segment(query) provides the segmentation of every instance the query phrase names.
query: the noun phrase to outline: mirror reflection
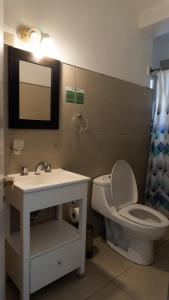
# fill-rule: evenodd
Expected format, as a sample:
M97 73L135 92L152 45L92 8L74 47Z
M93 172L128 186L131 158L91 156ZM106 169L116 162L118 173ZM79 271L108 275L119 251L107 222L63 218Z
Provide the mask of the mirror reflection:
M51 68L37 64L19 60L19 119L28 120L43 120L47 121L51 119L51 76L52 72Z

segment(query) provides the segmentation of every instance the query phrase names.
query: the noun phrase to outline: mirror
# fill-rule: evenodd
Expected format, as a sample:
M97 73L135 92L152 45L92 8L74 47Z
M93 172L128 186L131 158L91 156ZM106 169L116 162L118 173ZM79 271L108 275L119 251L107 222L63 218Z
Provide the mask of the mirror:
M60 62L53 59L44 58L39 61L36 60L31 53L19 49L8 47L8 58L9 66L8 70L9 78L9 128L35 128L44 129L53 128L57 129L59 124L59 86Z
M27 62L23 61L19 61L19 119L38 120L50 120L51 100L50 102L51 96L50 98L51 92L51 68L34 64Z

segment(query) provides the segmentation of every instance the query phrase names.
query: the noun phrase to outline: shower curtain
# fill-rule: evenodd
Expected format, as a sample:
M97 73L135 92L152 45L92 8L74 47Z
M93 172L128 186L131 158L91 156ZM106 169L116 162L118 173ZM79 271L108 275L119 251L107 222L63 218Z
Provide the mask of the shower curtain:
M152 122L149 161L147 177L146 186L146 197L145 201L147 205L152 207L158 210L164 214L169 218L169 71L162 71L157 74L156 90L154 100L154 105Z

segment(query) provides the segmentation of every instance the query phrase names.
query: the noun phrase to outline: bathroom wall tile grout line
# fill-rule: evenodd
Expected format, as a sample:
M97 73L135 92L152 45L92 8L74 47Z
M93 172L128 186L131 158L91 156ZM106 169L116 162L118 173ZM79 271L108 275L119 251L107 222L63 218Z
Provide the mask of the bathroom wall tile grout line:
M110 280L104 285L100 288L98 289L94 292L85 298L84 299L84 300L88 299L92 296L93 296L97 293L103 289L107 286L111 284L114 284L114 283L116 280L118 278L125 273L130 269L134 266L133 265L129 265L131 266L127 267L127 269L122 272L117 276L113 276L113 279ZM119 287L119 286L115 284L120 290L124 292L129 296L134 300L137 300L133 298L130 296L132 295L130 295L124 290L120 288Z
M85 134L85 135L92 136L132 136L132 133L108 133L110 134L106 133L105 134L103 133L99 133L91 132L87 131ZM66 131L62 131L61 134L65 134L66 133L68 135L73 135L73 132L68 131L64 130ZM146 134L142 134L142 138L143 136L147 137L147 136ZM83 135L84 137L84 134Z

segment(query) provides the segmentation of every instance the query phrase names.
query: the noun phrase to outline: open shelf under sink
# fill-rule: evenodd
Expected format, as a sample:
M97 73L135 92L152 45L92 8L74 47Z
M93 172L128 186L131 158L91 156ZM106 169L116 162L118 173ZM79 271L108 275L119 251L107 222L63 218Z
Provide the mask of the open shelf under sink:
M33 258L51 250L61 247L66 244L76 240L80 238L80 233L79 235L78 229L63 220L52 220L47 222L32 226L30 230L30 258ZM6 239L8 243L15 251L19 256L20 252L20 232L18 231L10 234Z

